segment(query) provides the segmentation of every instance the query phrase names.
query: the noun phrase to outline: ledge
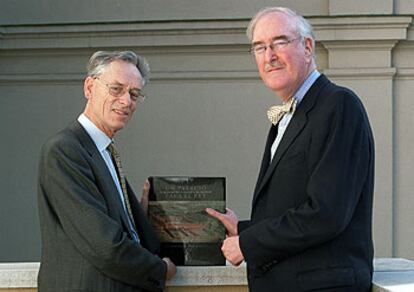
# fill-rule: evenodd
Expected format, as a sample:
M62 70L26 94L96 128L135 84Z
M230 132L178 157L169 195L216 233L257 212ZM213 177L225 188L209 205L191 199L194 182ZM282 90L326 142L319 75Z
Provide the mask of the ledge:
M203 70L205 71L198 70L200 71L193 70L195 71L157 71L151 72L151 82L158 81L185 80L212 80L216 81L237 80L259 80L259 74L255 70L247 71L236 70L218 71L211 71ZM82 83L85 76L85 74L61 74L57 73L53 74L48 73L26 74L0 74L0 84L26 84L30 83L57 84L68 84L73 83L77 85Z
M33 25L0 25L0 50L29 49L59 49L117 47L122 43L122 46L157 47L216 46L232 46L243 45L247 47L248 43L245 32L249 19L240 18L223 20L217 19L209 19L193 21L123 22L51 24ZM412 21L412 16L393 16L308 17L314 28L317 41L389 40L405 40L407 36L407 31Z
M410 291L414 291L414 261L409 260L400 258L386 258L382 259L374 259L374 266L373 287L372 291L379 292L393 291L397 292Z
M407 31L413 19L411 16L387 16L341 16L325 18L317 18L311 19L311 23L314 27L317 41L342 41L349 40L353 41L358 40L392 40L407 39Z
M245 265L236 268L231 266L191 267L179 267L175 278L167 283L167 287L171 287L230 286L247 286ZM414 261L398 258L379 258L374 260L374 268L373 287L372 291L376 292L397 291L414 291ZM37 288L37 275L39 267L39 263L0 263L0 289L25 288Z
M247 282L245 264L239 267L225 266L213 266L193 267L195 266L178 267L176 276L172 280L167 282L167 286L172 287L201 286L246 286ZM41 263L29 262L27 263L0 263L0 289L9 288L37 288L37 276L40 264Z
M227 286L231 285L238 286L240 285L245 286L247 285L247 279L245 265L238 266L240 267L224 266L198 267L178 267L177 274L171 281L167 282L167 286Z
M210 80L219 81L234 80L261 80L256 70L246 70L206 71L155 71L151 73L151 82L158 81L185 80ZM406 68L392 68L387 67L377 68L337 68L321 69L319 70L331 78L354 79L371 79L376 80L381 79L390 80L395 76L401 78L408 78L412 79L414 75L414 69ZM85 75L80 73L64 74L55 73L55 74L46 73L28 74L0 74L0 84L24 84L33 83L56 84L68 84L72 83L77 85L85 79Z
M396 68L383 67L381 68L333 68L321 70L323 73L332 78L350 79L354 79L358 80L365 79L377 80L380 79L391 80L395 76L397 72Z

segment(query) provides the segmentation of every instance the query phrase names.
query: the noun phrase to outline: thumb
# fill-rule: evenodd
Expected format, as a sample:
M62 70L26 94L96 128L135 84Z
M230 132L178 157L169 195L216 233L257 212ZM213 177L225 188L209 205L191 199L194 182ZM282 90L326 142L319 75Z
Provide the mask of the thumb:
M146 180L142 189L141 204L141 205L144 210L145 214L147 214L148 210L149 192L150 188L150 184L148 180Z

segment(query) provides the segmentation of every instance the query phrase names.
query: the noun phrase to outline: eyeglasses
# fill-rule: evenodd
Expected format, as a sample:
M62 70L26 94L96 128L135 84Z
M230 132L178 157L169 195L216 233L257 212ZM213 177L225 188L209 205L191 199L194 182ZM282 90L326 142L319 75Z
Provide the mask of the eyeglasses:
M255 55L260 55L264 54L268 47L269 48L275 53L287 47L287 45L295 41L296 40L301 39L301 37L296 37L298 38L288 39L276 39L271 42L271 44L267 45L266 45L262 43L254 44L249 51Z
M136 102L141 103L145 101L146 97L144 93L141 89L137 88L131 88L130 90L129 86L124 85L120 84L109 84L102 81L99 77L95 77L95 79L99 81L99 82L107 87L108 91L109 94L114 97L119 97L123 96L126 92L128 92L132 101Z

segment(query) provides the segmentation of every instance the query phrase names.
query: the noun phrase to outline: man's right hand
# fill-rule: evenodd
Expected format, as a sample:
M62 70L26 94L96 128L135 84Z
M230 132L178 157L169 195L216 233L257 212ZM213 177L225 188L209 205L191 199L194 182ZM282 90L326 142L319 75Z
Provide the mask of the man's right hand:
M228 208L226 208L226 213L224 214L217 211L211 208L206 208L206 212L211 216L217 219L222 222L227 231L228 236L234 236L238 235L237 224L238 226L238 220L237 216L234 211Z
M149 196L150 184L148 178L144 183L143 189L142 190L142 194L140 203L145 215L148 216L148 208Z
M167 269L166 280L170 280L171 279L176 275L177 269L175 265L169 258L166 257L161 259L167 264Z

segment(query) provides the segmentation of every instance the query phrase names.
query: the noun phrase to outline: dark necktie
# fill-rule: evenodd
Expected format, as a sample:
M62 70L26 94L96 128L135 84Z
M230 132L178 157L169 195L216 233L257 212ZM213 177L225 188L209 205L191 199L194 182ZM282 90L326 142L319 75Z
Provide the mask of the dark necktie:
M132 212L129 199L128 197L126 183L125 176L123 170L119 153L116 148L114 144L115 143L112 143L107 147L112 156L114 162L115 162L117 170L118 176L120 182L124 200L129 218L133 228L133 232L137 233L136 232L136 227L134 222L134 218Z

